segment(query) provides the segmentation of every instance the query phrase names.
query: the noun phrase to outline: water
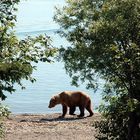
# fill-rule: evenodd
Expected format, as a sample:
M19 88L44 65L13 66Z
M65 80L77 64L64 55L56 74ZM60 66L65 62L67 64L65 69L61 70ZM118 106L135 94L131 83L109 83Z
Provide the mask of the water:
M11 94L7 93L8 97L4 103L8 105L9 106L12 113L44 113L61 112L61 106L59 105L52 109L49 109L48 106L49 101L52 96L60 92L67 90L79 90L87 92L90 96L92 100L95 109L100 104L101 100L100 93L101 93L101 89L98 90L97 93L94 93L93 90L88 90L86 89L84 84L82 84L77 88L73 86L70 85L71 80L67 74L66 74L63 63L58 62L50 64L46 63L41 63L41 62L37 64L37 71L34 71L33 76L34 77L36 78L37 82L33 83L33 84L28 81L23 81L24 85L26 86L26 90L21 90L19 86L16 86L16 92L11 95ZM59 27L53 20L54 10L54 6L56 5L60 7L61 7L65 4L64 0L30 0L26 1L22 0L19 5L19 8L17 16L17 20L18 20L16 28L16 33L19 38L25 37L27 35L32 35L34 36L40 34L45 33L51 37L53 41L53 45L59 47L57 46L63 45L68 46L69 44L65 39L58 36L55 32Z

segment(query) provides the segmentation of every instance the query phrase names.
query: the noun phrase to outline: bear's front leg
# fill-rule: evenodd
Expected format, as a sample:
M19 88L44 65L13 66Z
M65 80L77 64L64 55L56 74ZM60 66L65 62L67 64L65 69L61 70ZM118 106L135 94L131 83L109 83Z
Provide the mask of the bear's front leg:
M62 110L63 112L61 117L60 115L60 118L64 118L67 112L67 106L66 105L62 105Z

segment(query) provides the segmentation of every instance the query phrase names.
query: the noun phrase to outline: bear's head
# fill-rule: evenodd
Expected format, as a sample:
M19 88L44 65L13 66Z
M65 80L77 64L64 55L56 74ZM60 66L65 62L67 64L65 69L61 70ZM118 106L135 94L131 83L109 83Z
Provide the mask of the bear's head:
M60 103L59 98L58 96L53 96L55 97L52 97L49 103L48 109L49 108L56 107L54 106Z

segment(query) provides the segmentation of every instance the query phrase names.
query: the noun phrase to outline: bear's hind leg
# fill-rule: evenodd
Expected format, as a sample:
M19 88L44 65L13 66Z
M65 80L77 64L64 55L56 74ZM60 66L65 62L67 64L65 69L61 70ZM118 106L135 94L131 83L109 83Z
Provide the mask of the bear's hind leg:
M87 117L90 117L94 115L93 111L90 109L92 108L86 107L87 111L91 114Z
M89 101L87 106L86 107L87 111L91 114L87 117L90 117L94 115L94 114L91 108L91 101Z
M85 107L83 106L79 106L80 111L80 115L78 115L78 117L82 117L86 114L84 114Z
M74 106L70 106L69 114L72 115L76 115L74 113L76 109L76 107Z

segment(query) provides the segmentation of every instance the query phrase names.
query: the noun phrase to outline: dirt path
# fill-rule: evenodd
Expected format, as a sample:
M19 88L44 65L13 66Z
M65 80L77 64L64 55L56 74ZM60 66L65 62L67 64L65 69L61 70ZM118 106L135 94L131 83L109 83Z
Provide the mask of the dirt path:
M94 121L100 119L100 115L99 114L95 114L93 117L81 118L81 119L76 117L78 116L73 116L67 115L66 118L62 119L60 119L57 117L61 114L48 114L40 115L28 114L25 114L21 115L12 115L5 121L6 131L6 136L5 140L95 140L95 136L96 132L94 127L92 126Z

